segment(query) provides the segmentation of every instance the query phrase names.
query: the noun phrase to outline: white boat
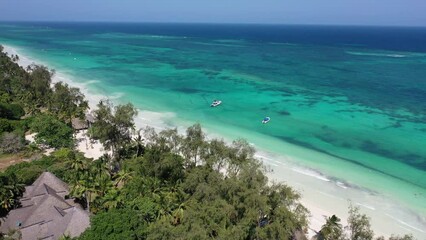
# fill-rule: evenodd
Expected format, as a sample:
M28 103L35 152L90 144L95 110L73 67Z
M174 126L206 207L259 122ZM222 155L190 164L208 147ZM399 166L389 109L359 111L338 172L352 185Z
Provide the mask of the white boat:
M219 100L215 100L211 103L211 107L216 107L218 106L223 102Z
M270 117L265 117L262 121L263 124L265 124L269 122L270 121Z

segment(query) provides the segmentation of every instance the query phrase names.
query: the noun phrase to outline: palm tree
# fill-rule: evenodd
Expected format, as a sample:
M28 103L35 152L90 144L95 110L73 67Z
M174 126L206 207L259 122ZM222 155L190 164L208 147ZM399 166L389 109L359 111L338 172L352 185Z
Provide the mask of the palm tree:
M71 188L70 195L80 199L83 198L85 199L87 204L87 208L89 212L91 211L90 207L91 203L95 202L98 198L102 197L111 189L112 185L111 179L109 173L108 168L105 163L100 160L96 160L89 165L84 165L83 169L85 175L77 174L77 176L71 184ZM80 169L79 161L75 161L75 166ZM96 211L96 209L92 209L92 211Z
M17 202L17 200L22 194L25 189L23 184L20 184L14 174L13 174L9 176L5 176L0 179L0 207L7 211L11 209L16 206Z
M74 174L73 178L78 179L82 178L82 176L86 171L88 167L89 163L87 159L77 154L69 159L67 162L69 165L71 170L73 170L75 175Z
M14 204L15 204L15 200L13 195L6 189L5 190L7 191L3 191L3 188L2 191L0 193L0 207L6 210L7 211L13 208Z
M108 180L111 176L110 170L107 163L108 159L102 157L97 160L93 161L90 167L90 169L95 178L99 179L104 178L108 178Z
M93 196L92 196L95 191L94 187L89 183L91 182L86 179L81 179L75 181L71 183L71 188L70 195L79 199L85 199L87 204L87 209L90 213L90 203L92 202Z
M173 225L177 225L181 223L184 216L185 204L186 203L180 203L177 208L173 211L172 216L173 217L172 221Z
M329 240L338 240L343 238L342 234L343 234L342 230L342 226L340 223L341 219L334 215L332 215L332 216L326 219L326 222L322 227L320 231L320 239Z
M102 199L102 206L106 209L114 209L121 204L123 200L121 196L117 190L116 189L112 189L108 191Z
M133 144L132 144L136 149L135 153L135 157L137 157L141 156L144 152L145 148L144 147L144 140L141 135L141 130L139 130L137 131L137 135L133 140Z
M122 169L114 175L114 186L118 188L124 187L122 186L127 182L132 179L132 174Z
M59 240L72 240L72 238L68 235L64 235L60 237Z

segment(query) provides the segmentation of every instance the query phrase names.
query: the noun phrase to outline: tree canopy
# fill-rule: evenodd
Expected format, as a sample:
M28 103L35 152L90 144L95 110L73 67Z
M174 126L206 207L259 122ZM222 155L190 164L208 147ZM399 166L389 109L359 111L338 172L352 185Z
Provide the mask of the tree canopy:
M50 100L48 104L50 112L56 115L59 119L64 121L70 123L73 117L83 118L85 117L85 113L88 108L88 103L85 99L83 95L78 88L70 87L66 83L58 82L53 85L53 92L51 96Z
M59 120L52 115L46 114L40 114L34 118L30 126L31 130L36 133L35 139L37 143L46 145L54 148L69 147L73 146L73 133L72 128Z
M89 134L92 138L100 141L107 150L111 150L115 159L119 157L118 153L119 149L131 142L132 138L132 134L135 129L134 117L137 115L137 111L132 104L128 103L129 104L115 106L108 100L99 101L98 107L94 112L95 120L89 130Z

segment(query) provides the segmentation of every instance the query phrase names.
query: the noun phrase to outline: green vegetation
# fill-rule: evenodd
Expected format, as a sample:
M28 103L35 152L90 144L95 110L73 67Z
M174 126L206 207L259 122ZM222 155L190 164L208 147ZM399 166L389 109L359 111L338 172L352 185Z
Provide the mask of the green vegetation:
M73 132L72 128L59 120L55 116L46 114L40 114L34 118L30 124L30 128L33 132L37 133L35 137L36 143L46 145L55 148L68 147L72 147L73 143L73 139L72 138Z
M0 103L0 117L8 119L12 119L16 120L21 118L21 117L25 115L25 111L24 110L20 105L14 104Z
M19 183L16 177L13 173L8 175L0 175L0 216L2 216L9 210L10 210L19 205L19 203L16 199L22 195L24 189L24 185Z
M359 208L351 205L349 208L349 216L347 220L348 224L349 225L343 228L338 217L334 215L332 217L326 218L326 223L322 227L318 235L317 234L317 239L322 240L374 240L374 233L371 228L370 219L366 215L359 212ZM412 240L414 239L412 235L396 236L392 235L388 240ZM377 240L386 240L383 236L375 238Z
M120 157L119 150L130 143L132 131L134 131L134 118L137 114L137 111L132 104L121 105L114 107L112 103L108 101L102 101L96 106L99 108L94 111L95 117L95 121L89 130L89 134L92 138L100 141L104 145L105 149L112 151L114 160L116 160Z
M73 143L71 124L71 119L75 117L82 118L89 105L83 95L77 88L73 88L61 82L55 83L52 89L50 86L54 72L43 66L35 65L28 66L25 70L15 62L20 58L16 56L8 57L1 46L0 57L0 148L0 152L7 153L20 151L22 146L21 142L25 132L29 130L37 133L36 138L37 142L53 148L68 147L72 147ZM14 144L6 144L12 141L18 145L13 149ZM21 119L25 116L25 120Z
M69 87L68 85L61 82L56 82L53 87L53 92L50 99L48 106L50 112L57 116L58 119L68 123L70 123L73 117L84 118L85 112L88 108L88 102L84 99L84 95L80 92L78 88Z
M91 212L100 211L102 217L93 218L93 226L80 238L83 239L164 239L168 238L202 239L215 238L234 239L269 238L288 239L297 231L305 229L307 222L307 211L298 201L299 195L288 187L280 184L267 185L267 179L261 165L253 156L254 151L245 141L237 141L230 146L223 144L218 147L217 140L211 141L205 140L199 124L189 128L185 136L178 135L176 130L169 130L158 133L148 130L152 134L147 140L143 155L124 160L120 165L121 170L111 175L110 184L105 184L102 177L98 177L93 173L89 173L89 178L100 183L95 186L84 186L93 193L88 195L91 199L87 201L92 203ZM119 216L111 218L105 214L111 212L111 206L122 211L112 211L113 215L126 214L133 215L130 225L137 230L129 238L128 231L123 230L123 236L115 232L110 235L104 226L115 225ZM107 189L95 188L110 185ZM182 157L184 151L188 157ZM195 140L201 145L194 145ZM223 168L216 168L220 163Z
M343 231L342 226L340 223L341 219L334 215L330 217L326 218L326 222L322 227L319 234L319 239L323 239L328 240L328 239L339 240L344 239L343 236Z
M0 217L5 216L9 210L18 206L18 199L23 193L23 186L30 184L44 171L50 171L70 185L70 195L94 215L91 220L91 227L77 239L83 240L122 239L293 239L295 235L305 235L308 223L308 210L299 203L300 195L288 186L269 182L262 164L254 156L255 151L245 140L237 140L228 145L222 140L207 140L199 124L189 127L183 136L175 128L156 133L151 127L135 133L134 117L138 113L132 104L114 106L108 101L101 101L94 112L95 120L89 130L90 137L100 141L106 149L111 150L112 155L105 155L98 159L88 159L74 149L73 132L70 125L72 117L83 117L87 108L87 102L79 90L59 82L50 88L53 72L42 66L34 65L25 70L16 64L17 56L8 57L0 47L0 151L6 153L15 153L22 150L30 153L35 149L23 142L24 133L29 130L36 133L36 142L57 149L49 156L44 156L37 160L12 165L0 174ZM337 239L366 240L374 238L368 218L358 212L358 208L351 208L348 228L344 229L336 216L329 217L318 235L319 239ZM409 235L402 238L393 237L389 240L412 239Z

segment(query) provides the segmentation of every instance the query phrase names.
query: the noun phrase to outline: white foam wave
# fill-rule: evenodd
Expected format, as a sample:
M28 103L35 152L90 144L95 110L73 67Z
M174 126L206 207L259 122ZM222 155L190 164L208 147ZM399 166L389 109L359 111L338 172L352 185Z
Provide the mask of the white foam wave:
M277 157L272 155L265 152L257 151L254 156L258 159L267 161L268 162L277 167L281 165L282 166L286 165L287 164L282 161L276 160ZM255 147L255 145L252 146Z
M293 167L292 170L296 172L300 173L304 175L316 178L323 181L329 182L330 180L321 174L317 172L312 170L299 168L295 167Z
M408 56L407 55L399 54L381 53L369 52L360 52L346 51L346 53L351 55L366 56L383 57L399 58L403 58Z
M386 215L392 219L398 222L403 225L412 229L418 231L422 233L426 233L425 231L421 229L411 225L393 216L389 214L384 214Z
M337 180L336 185L344 189L345 189L349 188L343 183L339 181L338 182Z
M124 96L126 94L122 92L115 92L111 94L108 96L108 99L113 100L117 100Z
M376 208L372 206L364 204L362 204L358 202L355 203L358 205L364 207L371 210L376 210Z
M35 63L36 62L32 59L26 56L24 56L18 53L19 49L17 49L17 48L5 45L2 45L4 49L4 53L5 51L9 56L12 55L18 55L19 57L18 65L19 63L19 65L25 68L30 65Z
M176 117L176 114L172 112L157 112L139 109L138 110L139 114L138 115L136 123L137 128L143 128L148 126L152 127L156 130L159 131L164 130L168 128L170 128L170 124L167 123L169 122Z
M98 80L90 80L86 82L82 85L88 86L86 85L89 85L96 84L102 82Z

